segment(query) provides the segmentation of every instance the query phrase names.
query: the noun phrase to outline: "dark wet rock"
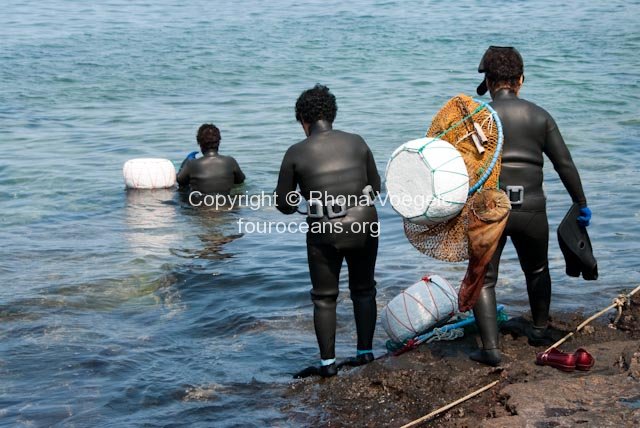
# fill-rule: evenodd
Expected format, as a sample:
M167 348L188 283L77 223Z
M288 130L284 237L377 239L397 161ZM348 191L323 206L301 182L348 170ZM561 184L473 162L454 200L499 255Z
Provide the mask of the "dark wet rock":
M476 338L472 336L449 342L435 342L398 356L385 356L365 366L341 370L336 377L329 379L307 379L294 382L286 395L291 404L292 421L301 426L340 427L400 427L495 380L501 380L497 386L421 425L427 427L491 427L640 426L640 301L635 301L623 312L624 329L610 329L606 315L592 324L590 329L579 333L560 347L564 352L572 352L582 346L596 358L592 371L565 373L551 367L535 365L535 354L546 348L528 346L526 334L504 334L501 340L502 362L496 369L471 361L467 355L477 347ZM556 314L551 324L552 332L571 331L589 314ZM528 320L526 316L517 321L525 333Z

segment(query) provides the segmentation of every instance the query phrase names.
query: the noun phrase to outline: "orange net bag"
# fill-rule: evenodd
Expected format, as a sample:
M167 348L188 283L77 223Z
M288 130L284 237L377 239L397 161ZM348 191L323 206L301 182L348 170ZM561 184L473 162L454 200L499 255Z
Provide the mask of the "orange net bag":
M428 130L426 136L445 140L454 146L462 154L469 177L469 196L483 188L497 188L501 163L500 159L503 138L501 124L497 114L489 105L461 93L449 100L434 117ZM422 253L439 260L453 262L463 261L469 259L468 244L469 206L468 202L457 216L446 222L430 226L416 224L404 219L404 232L411 244Z

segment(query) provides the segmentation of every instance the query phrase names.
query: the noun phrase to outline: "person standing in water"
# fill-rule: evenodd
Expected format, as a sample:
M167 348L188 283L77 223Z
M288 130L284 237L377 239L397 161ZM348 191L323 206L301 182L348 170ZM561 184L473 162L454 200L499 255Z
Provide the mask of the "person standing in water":
M378 245L379 222L373 201L380 190L381 182L372 153L365 141L358 135L344 132L331 128L337 112L336 98L327 87L319 84L301 93L296 103L295 114L307 137L287 150L281 165L275 197L278 210L285 214L294 214L298 209L287 196L298 189L307 202L307 255L312 286L311 297L314 307L314 324L322 364L318 367L309 367L294 376L301 377L316 374L327 378L337 374L335 354L336 313L340 271L345 259L348 267L350 293L353 304L357 335L357 356L346 361L346 365L361 365L373 361L372 345L377 315L374 274Z
M203 194L219 194L228 195L233 186L244 182L245 176L234 157L219 155L219 147L221 139L219 128L212 124L202 124L198 130L197 135L197 141L204 156L195 159L197 152L191 152L183 162L177 175L177 182L181 188L189 188L191 192Z
M548 263L548 251L549 229L546 211L546 199L543 189L543 153L549 158L571 198L581 208L577 222L587 227L591 217L578 172L556 123L548 112L536 105L519 97L519 92L524 81L523 62L521 55L515 48L491 46L485 53L481 60L478 71L485 74L485 78L477 89L477 94L482 95L489 91L492 99L491 105L501 119L504 133L504 143L502 155L502 167L499 180L500 188L506 191L512 206L508 222L489 266L481 294L474 308L474 313L479 329L483 347L469 356L473 360L493 366L500 364L501 356L498 346L495 287L497 281L500 258L508 236L510 236L517 252L520 264L525 276L533 323L527 334L531 346L550 344L552 340L547 332L551 294L551 282Z

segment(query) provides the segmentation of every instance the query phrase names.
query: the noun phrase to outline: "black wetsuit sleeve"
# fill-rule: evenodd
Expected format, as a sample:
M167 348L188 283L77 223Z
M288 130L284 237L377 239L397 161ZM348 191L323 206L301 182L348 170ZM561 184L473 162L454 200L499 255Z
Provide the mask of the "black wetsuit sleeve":
M280 169L277 187L275 191L275 203L278 210L285 214L291 214L296 212L297 207L290 205L286 199L287 194L297 189L297 182L295 172L295 165L290 148L285 155Z
M368 149L367 154L367 181L369 185L371 185L375 193L379 193L381 189L381 179L376 166L375 160L372 153L370 149Z
M189 185L190 177L189 164L190 166L190 159L185 159L183 162L177 175L177 181L180 187L183 187Z
M549 117L547 121L547 131L544 149L545 153L551 161L561 180L571 197L573 201L581 207L587 206L587 202L583 190L579 174L568 149L553 118Z
M234 184L240 184L244 182L246 177L236 160L232 158L234 166L233 165L234 180Z

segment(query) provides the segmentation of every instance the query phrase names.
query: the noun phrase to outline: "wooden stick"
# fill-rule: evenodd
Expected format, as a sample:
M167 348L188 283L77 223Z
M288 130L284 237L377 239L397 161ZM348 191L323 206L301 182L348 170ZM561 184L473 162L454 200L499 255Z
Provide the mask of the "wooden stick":
M576 331L571 332L548 348L544 351L547 352L553 348L556 348L582 329L592 321L599 317L610 310L620 305L618 301L613 301L615 302L604 309L597 313L593 315L581 323L575 330ZM640 290L640 286L639 286L625 296L628 300L636 293Z
M471 136L473 142L479 154L483 154L485 150L481 143L481 142L477 134L476 133L472 133Z
M450 409L463 402L491 388L499 383L499 379L455 401L432 412L426 415L403 426L400 428L407 428L415 426L430 419L438 414Z
M478 123L474 121L473 124L474 129L482 145L486 145L488 141L488 139L485 134L482 128Z

